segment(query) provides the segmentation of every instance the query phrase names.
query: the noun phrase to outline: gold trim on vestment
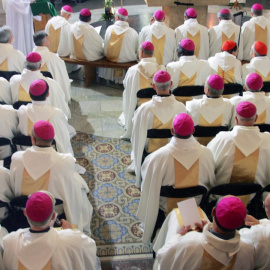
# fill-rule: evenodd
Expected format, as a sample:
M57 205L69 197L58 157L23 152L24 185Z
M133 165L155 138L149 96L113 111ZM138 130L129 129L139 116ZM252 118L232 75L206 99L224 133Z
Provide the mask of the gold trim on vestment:
M41 67L40 70L42 72L48 72L47 66L45 62Z
M265 81L270 81L270 72L266 75L268 76L264 76L257 70L254 71L261 76L264 82Z
M49 50L54 53L58 53L57 52L59 46L61 30L61 27L56 30L54 28L52 24L51 24L49 28L50 45Z
M22 86L21 84L19 87L18 97L18 101L25 101L30 102L32 101L30 96L28 92L26 92Z
M195 45L195 51L194 53L196 57L198 57L200 49L201 34L199 30L195 35L196 36L194 36L188 32L187 33L187 39L189 39L193 41Z
M187 101L191 101L192 100L192 96L175 96L176 100L183 103L185 106L186 104Z
M266 110L264 110L260 115L259 114L255 123L256 124L265 124L266 118Z
M108 45L106 58L111 61L114 62L118 62L119 57L122 46L123 41L125 34L125 32L119 35L118 36L114 30L112 30L110 40Z
M235 33L233 33L233 35L229 38L223 31L222 34L222 44L223 46L224 42L228 41L228 40L236 42L235 41ZM221 48L220 49L221 51Z
M154 56L156 59L158 63L158 64L162 65L163 64L164 56L165 44L166 38L166 34L164 34L161 38L157 39L152 33L152 42L154 46Z
M29 270L20 262L22 261L18 260L18 270ZM51 258L42 270L51 270L52 269L51 266Z
M268 29L267 25L264 30L260 25L259 25L255 23L255 41L260 41L266 44L267 45Z
M9 71L8 66L8 58L4 58L6 59L0 64L0 71Z
M195 85L197 73L193 73L195 74L190 77L190 78L186 76L186 74L181 71L180 72L180 77L179 81L178 86L193 86Z
M211 123L210 123L204 118L202 114L200 114L200 118L199 125L202 126L212 127L217 126L221 126L222 124L223 114L222 114L218 117Z
M78 39L77 40L73 34L74 53L75 51L76 58L80 60L86 60L83 50L83 44L84 36L82 36Z
M224 84L234 83L234 67L230 68L229 70L225 71L219 66L218 67L218 75L223 78L224 82Z

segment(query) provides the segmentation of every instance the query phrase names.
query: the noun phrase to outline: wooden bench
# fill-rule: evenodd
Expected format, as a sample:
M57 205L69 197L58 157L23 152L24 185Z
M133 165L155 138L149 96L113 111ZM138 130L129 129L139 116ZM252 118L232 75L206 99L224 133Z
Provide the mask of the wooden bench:
M118 63L112 62L106 59L105 57L99 60L95 61L78 60L67 57L61 57L61 59L67 63L78 65L83 65L85 68L85 87L88 87L90 83L96 80L96 69L97 67L110 68L117 68L126 69L126 70L130 67L138 63L137 61L130 62L124 63Z

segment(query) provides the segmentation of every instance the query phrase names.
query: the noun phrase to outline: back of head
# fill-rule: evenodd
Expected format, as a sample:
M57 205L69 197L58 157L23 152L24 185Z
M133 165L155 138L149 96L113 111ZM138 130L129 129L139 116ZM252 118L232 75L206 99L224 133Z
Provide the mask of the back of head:
M192 8L188 8L185 12L184 14L187 18L188 19L193 19L197 18L197 14L196 10Z
M236 42L229 40L228 40L224 42L222 46L222 51L225 51L231 54L234 52L237 52L238 47Z
M154 54L154 45L149 41L145 41L141 44L140 49L143 53L144 57L152 57Z
M247 101L242 101L244 102L240 102L236 107L236 113L237 123L238 125L247 126L253 126L256 120L257 116L256 112L257 112L256 106L252 103Z
M263 42L260 41L256 41L253 45L251 49L252 51L255 55L256 56L266 56L268 51L267 45Z
M49 86L46 81L42 80L43 79L39 79L34 81L33 81L30 86L29 93L32 100L37 101L45 101L47 97L49 90Z
M25 66L26 69L33 71L39 70L40 68L42 59L39 53L35 52L33 52L29 53L26 57Z
M66 5L62 7L60 13L61 11L61 15L65 17L69 17L68 18L72 15L73 11L72 7L68 5Z
M189 39L182 39L179 43L177 48L178 58L182 56L193 56L195 51L195 45L193 41Z
M0 43L9 43L9 42L13 35L11 27L10 27L6 25L5 25L1 27L0 28Z
M27 219L31 227L39 228L40 229L44 229L50 226L50 222L54 211L55 200L52 194L46 191L40 191L34 193L30 195L27 201L25 211Z
M35 140L35 145L38 146L50 146L54 138L55 134L54 129L51 123L47 121L41 120L42 121L37 121L34 125L32 129L32 136Z
M153 82L156 88L155 90L157 91L164 92L168 92L170 90L171 84L171 77L169 73L165 71L161 70L160 70L156 72L153 78Z
M217 15L220 20L230 20L231 18L231 14L229 10L227 9L221 9L218 14L219 15Z
M191 137L194 131L194 123L192 119L188 114L184 113L179 113L181 114L176 115L173 121L173 125L174 135L175 137L183 139L187 139Z
M223 93L224 89L224 82L222 78L218 75L212 74L214 75L211 75L207 78L205 87L209 90L208 96L212 98L216 98L220 97Z
M128 17L128 11L124 8L119 8L116 12L116 14L118 18L118 20L123 21L127 21Z
M45 42L45 40L48 35L45 31L39 31L35 33L34 32L33 39L36 46L43 46L43 45Z
M85 22L86 22L86 23L91 21L91 13L89 9L85 8L83 8L80 12L80 13L79 17L80 21Z
M251 73L246 77L246 81L245 85L247 90L251 92L257 92L261 91L261 90L263 86L263 80L261 76L259 74L255 73Z
M242 201L238 198L233 196L226 196L219 200L217 203L215 210L214 220L219 229L225 233L228 232L233 232L239 227L243 225L245 220L246 214L246 208Z
M165 17L165 13L161 10L157 10L154 14L155 21L162 22L164 21Z
M256 3L252 6L251 10L251 14L252 12L253 16L257 17L258 16L262 16L263 14L263 6L261 4L257 3Z

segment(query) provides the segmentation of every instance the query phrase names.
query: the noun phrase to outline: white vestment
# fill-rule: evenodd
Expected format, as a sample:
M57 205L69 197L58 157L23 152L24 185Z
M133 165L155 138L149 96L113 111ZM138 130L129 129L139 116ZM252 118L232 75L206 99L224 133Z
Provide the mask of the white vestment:
M243 60L245 60L249 61L250 59L250 50L255 41L262 41L267 44L267 48L270 44L270 21L266 18L263 16L256 16L258 17L253 17L248 21L243 24L241 32L242 32L243 40ZM259 30L263 36L263 40L256 40L256 38L255 31L257 27L257 31ZM270 54L269 49L267 55L269 56Z
M47 23L45 29L46 33L50 36L50 34L49 30L51 26L55 29L53 30L59 30L57 29L61 28L60 32L61 31L59 39L59 43L57 51L57 54L60 56L69 56L70 54L70 43L67 41L70 39L71 33L71 25L64 17L60 16L54 16L56 17L52 17Z
M269 258L270 247L269 243L270 237L270 221L267 219L262 219L264 220L260 220L260 224L252 226L251 227L250 229L246 228L242 229L239 231L241 238L242 241L248 243L252 245L254 245L255 253L255 268L253 269L263 270L270 269L270 256Z
M4 78L0 77L0 101L10 105L12 104L11 93L10 87L10 83Z
M146 58L141 59L139 63L129 68L125 76L123 83L124 87L123 98L123 114L119 118L120 124L124 126L126 131L125 135L122 136L125 138L130 138L132 130L132 120L137 103L137 93L141 88L141 81L140 79L142 75L146 80L148 79L152 82L153 75L160 69L165 70L165 67L159 65L154 57Z
M235 270L241 269L252 270L254 269L254 251L252 246L241 241L238 231L235 232L235 236L228 240L224 240L216 236L209 231L213 224L209 223L204 228L202 233L192 231L183 236L177 235L158 252L153 270L160 270L166 269L175 270L185 270L190 269L195 270L199 270L202 264L204 257L204 253L206 252L225 269L233 259L234 255L237 257L232 268L227 268ZM212 269L221 269L215 267ZM209 268L208 264L205 265ZM214 266L218 267L215 263Z
M184 24L181 25L175 29L176 39L177 46L182 39L186 39L191 37L195 37L200 34L200 40L199 38L200 46L198 52L197 58L207 60L209 56L209 44L208 29L204 26L198 23L197 19L193 19L191 18L184 21ZM195 51L196 49L196 44L195 46Z
M250 62L251 63L245 64L242 67L242 73L243 85L245 85L245 81L248 74L249 75L251 73L257 73L262 77L263 81L270 81L270 60L268 56L257 56L253 58L252 58Z
M233 107L229 99L223 98L222 97L216 98L210 98L205 95L204 95L202 99L195 99L186 102L186 106L187 112L192 118L194 123L194 126L200 125L200 117L202 116L209 124L209 125L222 115L222 121L221 126L226 126L230 127L232 115L233 115Z
M6 5L6 24L12 28L14 39L14 48L20 51L25 55L26 55L32 51L34 46L33 37L34 32L33 25L33 21L32 12L30 6L31 0L7 0Z
M241 69L241 61L237 59L236 58L235 56L229 53L224 51L225 52L220 52L215 54L215 56L209 58L208 60L211 70L211 74L215 74L220 75L223 79L225 84L226 83L235 83L242 84ZM230 80L235 79L232 81Z
M46 147L44 148L33 146L25 151L20 151L13 154L10 171L10 181L6 183L2 183L1 196L10 199L22 195L22 190L23 189L26 194L23 195L30 195L24 186L25 180L23 182L25 171L27 172L33 181L33 185L37 183L37 181L49 171L49 180L47 190L53 194L55 198L63 200L63 207L67 220L72 224L76 224L80 230L89 233L90 231L90 223L93 209L86 195L90 190L82 177L74 171L75 160L71 154L64 154L56 152L52 147ZM30 193L32 193L39 190L31 190Z
M51 264L51 269L66 270L76 269L85 270L93 269L94 270L100 270L99 261L96 256L96 245L94 240L83 234L78 230L65 229L59 230L51 227L48 232L36 233L31 232L28 228L19 230L8 235L3 239L4 245L4 256L3 258L4 264L7 270L11 270L18 269L19 261L26 268L30 270L42 270L50 260Z
M205 147L199 144L193 136L188 139L180 139L173 137L168 144L146 157L141 170L142 176L141 197L137 215L141 223L141 226L143 230L143 242L147 243L150 239L153 232L157 217L159 208L164 211L167 211L167 198L163 197L160 197L160 190L161 186L170 186L175 185L175 169L174 160L176 159L187 170L189 170L195 162L199 161L199 175L198 184L205 186L208 190L215 185L214 164L212 153Z
M7 61L7 70L3 70L6 71L15 71L20 73L22 72L24 67L25 57L23 53L13 48L13 45L12 45L8 43L0 43L0 66L4 64L4 61ZM0 70L2 70L1 67Z
M1 188L3 184L4 187L10 180L10 172L7 168L3 167L0 166L0 184ZM0 223L8 216L9 212L9 211L8 207L1 207L0 210ZM0 201L9 203L9 200L4 194L0 192ZM2 229L0 225L0 247L1 245L1 239L2 241L1 235ZM0 264L0 269L2 269L1 266L1 261ZM1 255L0 257L0 262L1 260ZM1 251L1 246L0 249Z
M40 71L40 70L33 71L26 69L24 69L21 75L15 75L11 78L10 82L11 88L12 103L14 104L18 99L20 86L22 86L24 90L28 93L29 93L29 89L32 82L38 79L42 79L46 81L48 83L49 87L49 95L48 100L49 104L53 106L62 110L64 114L68 117L70 117L70 110L66 101L65 100L65 96L63 91L58 83L54 80L50 78L46 77L44 77Z
M3 244L3 237L7 235L8 233L6 229L0 225L0 269L6 269L4 268L3 257L3 253L4 249Z
M136 180L136 186L140 188L141 182L141 165L143 152L148 146L147 130L152 129L154 122L154 117L157 117L164 125L174 118L176 114L186 112L186 109L183 103L177 101L174 95L167 96L163 97L155 95L151 100L143 104L135 111L133 119L133 126L131 139L132 147L132 151L131 156L133 160L134 164L131 164L130 167L135 168Z
M211 73L210 67L207 61L205 60L198 60L195 55L191 56L181 56L179 60L180 61L169 63L166 68L167 68L167 72L171 75L171 79L173 83L172 88L173 89L174 89L179 86L179 83L183 86L187 84L181 84L181 78L180 72L184 74L188 79L192 79L193 76L195 76L195 80L193 85L204 85L206 79Z
M212 152L214 157L216 170L215 168L217 185L223 184L230 183L231 177L233 171L236 147L246 157L252 154L259 149L258 159L254 182L260 184L263 188L270 183L270 167L268 166L268 162L270 158L270 150L269 146L270 142L270 134L266 132L267 133L261 133L258 127L253 126L249 127L236 125L232 131L218 133L216 136L207 146ZM243 168L241 175L245 176L245 168ZM247 176L245 179L247 179L249 175L249 171Z
M89 25L89 23L78 21L71 25L71 34L69 38L71 54L70 57L76 59L76 51L75 51L73 38L77 39L78 40L83 37L82 48L83 48L82 52L85 58L85 59L82 60L95 61L100 59L104 57L103 52L103 40L101 36L97 33L93 26ZM68 42L68 40L65 41Z
M208 30L209 36L209 57L215 56L215 54L221 52L223 43L228 40L231 40L235 42L238 46L239 51L238 54L237 58L241 60L243 59L243 39L241 34L240 37L240 44L238 44L239 38L240 26L236 25L232 20L221 20L218 25L214 26Z
M71 98L71 82L68 75L65 63L57 54L50 52L48 48L44 46L38 46L34 48L34 51L40 54L42 58L41 67L41 71L43 66L46 66L47 71L51 73L54 80L59 84L63 91L65 95L65 98L66 102L70 102Z
M29 136L29 119L31 122L31 126L36 122L41 120L48 121L53 125L55 133L55 137L54 138L56 142L57 152L64 153L70 153L74 155L71 144L69 135L67 118L61 110L49 105L47 101L31 101L33 102L26 105L26 106L22 105L18 110L18 116L19 120L18 131L25 136Z
M175 60L176 44L175 39L175 35L174 30L170 28L163 22L161 22L155 21L152 25L144 26L139 34L139 46L145 41L149 41L153 43L153 36L158 40L160 40L164 35L165 37L164 49L163 54L163 62L158 64L162 64L166 66L167 64Z
M265 92L255 92L245 91L244 93L243 91L243 96L237 96L230 99L230 102L233 104L234 108L241 102L243 101L247 101L252 103L256 106L257 110L257 113L258 117L262 114L265 113L265 121L261 123L259 121L258 124L270 124L270 98L266 96L265 97ZM235 123L235 120L233 116L232 121L233 119L233 123ZM234 113L235 115L235 111L234 109ZM258 120L259 118L257 118L257 122Z
M16 135L18 123L18 119L16 111L11 105L0 105L0 128L1 126L0 133L0 137L2 137L6 138L10 140ZM1 146L0 149L0 159L2 160L12 154L10 147L11 146Z

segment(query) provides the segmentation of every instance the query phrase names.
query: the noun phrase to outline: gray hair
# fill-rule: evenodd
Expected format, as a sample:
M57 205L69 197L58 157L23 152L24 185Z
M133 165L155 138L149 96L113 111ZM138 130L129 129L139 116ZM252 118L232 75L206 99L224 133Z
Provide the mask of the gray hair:
M12 28L6 25L5 25L1 27L0 28L0 43L8 43L10 39L13 35L12 32Z
M221 90L217 90L213 88L213 87L209 85L208 80L210 76L206 79L205 85L209 91L210 97L217 98L221 96L223 94L224 88Z
M255 56L264 56L266 55L262 55L258 53L255 49L254 44L253 44L251 48L252 52L255 53Z
M116 15L118 16L119 20L123 21L127 21L128 17L129 16L125 16L121 15L117 10Z
M28 223L32 226L40 228L44 228L44 229L48 227L51 220L52 216L55 211L55 205L56 201L54 197L51 193L47 191L42 190L38 192L42 192L48 195L51 199L53 206L52 211L49 217L45 220L41 222L37 222L30 220L27 216ZM28 198L32 196L30 194Z
M156 86L156 88L160 91L166 91L170 89L170 87L171 81L170 81L163 83L156 82L154 79L153 82Z
M231 18L231 14L223 14L219 12L217 15L217 17L221 19L222 20L230 20Z
M263 10L256 10L251 8L251 12L256 16L262 16L263 14Z
M244 122L255 122L257 114L255 112L255 115L249 118L247 118L240 116L236 111L236 116L239 121Z
M25 63L25 68L32 71L35 71L40 69L41 61L35 63L29 62L26 60Z
M140 49L145 55L149 56L153 56L154 55L154 51L147 50L145 49L141 46Z
M33 39L36 46L43 46L41 45L45 42L45 38L49 35L44 31L39 31L35 33L34 32Z

